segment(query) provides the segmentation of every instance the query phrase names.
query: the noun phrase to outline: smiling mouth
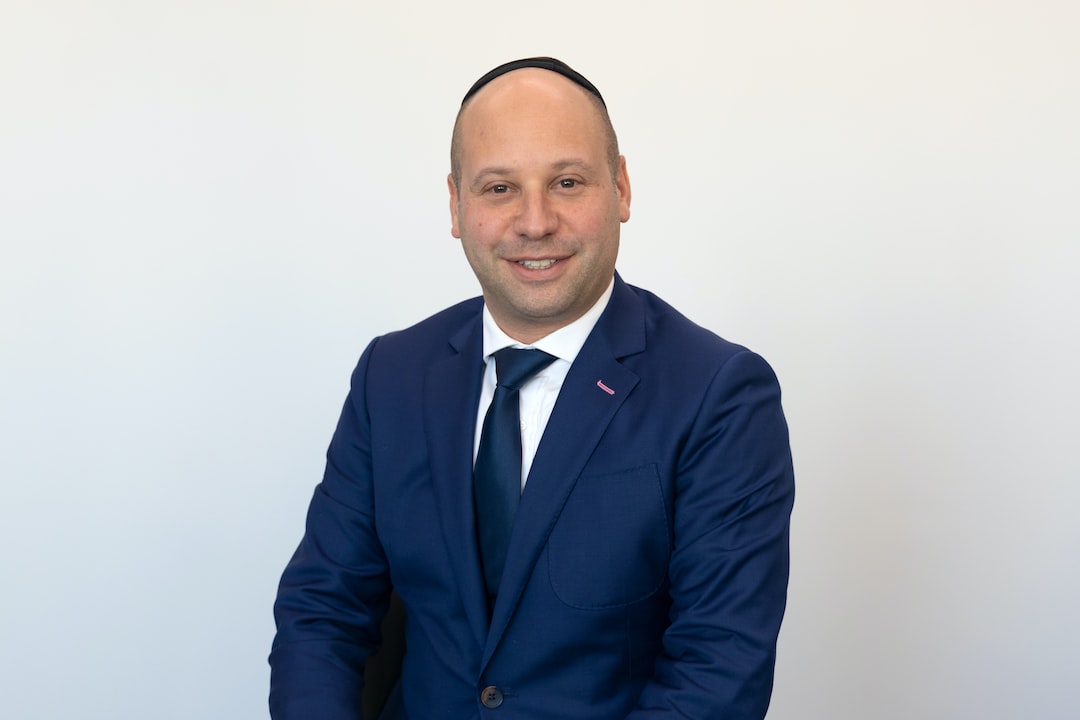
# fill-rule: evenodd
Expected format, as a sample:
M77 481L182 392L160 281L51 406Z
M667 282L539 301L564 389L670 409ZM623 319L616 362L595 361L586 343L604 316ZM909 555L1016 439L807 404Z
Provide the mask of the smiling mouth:
M528 269L533 270L543 270L551 267L558 261L555 259L545 259L541 260L522 260L517 263Z

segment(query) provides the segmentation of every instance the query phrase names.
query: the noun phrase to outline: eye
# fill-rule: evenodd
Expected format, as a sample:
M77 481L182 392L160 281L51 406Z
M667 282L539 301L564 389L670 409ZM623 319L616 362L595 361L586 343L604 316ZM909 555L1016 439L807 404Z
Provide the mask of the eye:
M568 178L559 180L559 187L563 189L573 189L578 185L578 181L574 179Z
M497 184L492 186L488 190L488 192L499 195L500 194L504 194L509 191L509 187L504 184Z

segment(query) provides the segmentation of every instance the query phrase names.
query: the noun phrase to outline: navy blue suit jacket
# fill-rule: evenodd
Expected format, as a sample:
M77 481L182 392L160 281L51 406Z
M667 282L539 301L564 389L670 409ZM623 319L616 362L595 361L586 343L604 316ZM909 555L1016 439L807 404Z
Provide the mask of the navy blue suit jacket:
M375 339L361 357L308 514L305 536L283 575L275 608L278 630L271 655L271 711L278 720L342 720L358 718L364 662L379 646L378 627L392 586L407 608L406 645L400 690L382 717L425 719L613 720L670 717L761 720L771 693L776 641L787 594L789 519L794 489L787 431L776 377L762 358L695 325L655 296L617 279L612 299L570 369L541 441L516 516L500 592L489 619L476 539L471 470L474 434L483 368L480 298L458 304L406 330ZM494 711L481 702L481 690L497 686L504 701Z

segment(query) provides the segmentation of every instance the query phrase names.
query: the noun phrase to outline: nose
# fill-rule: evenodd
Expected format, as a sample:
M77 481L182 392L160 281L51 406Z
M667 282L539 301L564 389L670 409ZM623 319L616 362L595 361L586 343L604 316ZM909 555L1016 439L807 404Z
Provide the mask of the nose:
M519 203L519 211L515 219L514 230L523 239L535 240L542 239L554 233L558 224L558 216L551 200L544 191L525 191Z

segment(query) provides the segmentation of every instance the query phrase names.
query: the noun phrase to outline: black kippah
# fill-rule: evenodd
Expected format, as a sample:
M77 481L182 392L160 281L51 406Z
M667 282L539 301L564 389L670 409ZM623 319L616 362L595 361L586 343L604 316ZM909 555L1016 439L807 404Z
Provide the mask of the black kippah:
M539 68L558 73L571 80L597 97L606 108L606 105L598 89L582 75L560 60L549 57L535 57L512 61L499 66L490 71L475 82L465 95L462 101L462 105L484 86L496 78L507 73L524 68Z

